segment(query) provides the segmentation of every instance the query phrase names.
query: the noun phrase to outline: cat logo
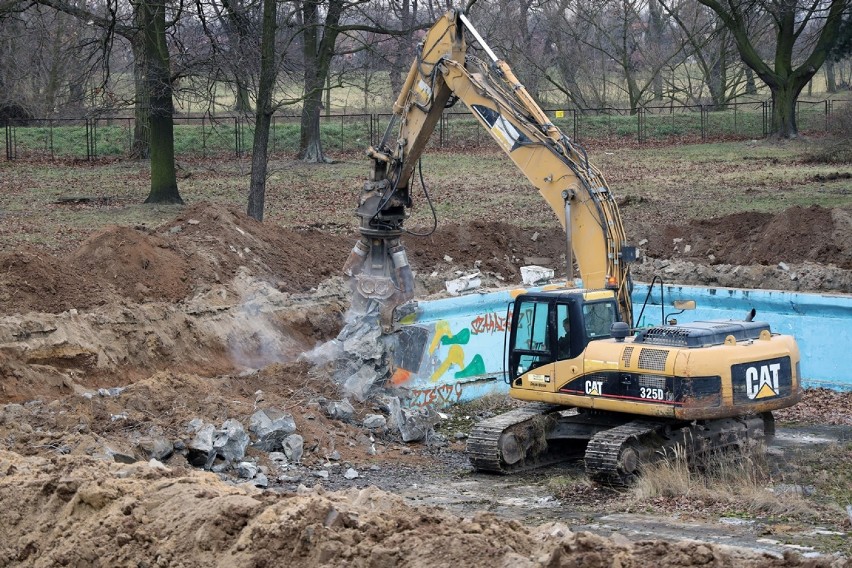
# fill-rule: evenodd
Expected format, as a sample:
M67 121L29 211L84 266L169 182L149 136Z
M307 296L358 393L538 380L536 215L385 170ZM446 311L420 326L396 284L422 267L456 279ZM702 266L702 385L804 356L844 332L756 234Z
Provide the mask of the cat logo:
M602 389L603 381L587 380L585 383L585 392L587 395L598 396L602 395Z
M747 367L745 371L747 394L748 398L752 400L778 396L779 394L779 372L781 365L777 363L772 364Z

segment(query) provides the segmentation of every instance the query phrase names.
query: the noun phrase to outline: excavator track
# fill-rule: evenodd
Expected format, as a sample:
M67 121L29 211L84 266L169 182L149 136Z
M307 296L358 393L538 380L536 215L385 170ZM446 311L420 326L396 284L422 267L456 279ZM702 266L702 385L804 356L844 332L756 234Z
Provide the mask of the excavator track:
M628 485L640 474L643 466L674 453L677 447L684 448L690 460L729 448L743 445L749 441L762 440L774 433L774 420L770 412L760 416L731 418L692 423L674 423L645 420L634 420L613 428L599 432L590 439L586 449L585 462L587 473L593 480L610 485Z
M547 420L551 414L565 408L558 405L539 403L533 403L520 408L482 421L475 426L467 441L467 454L475 470L505 474L512 474L534 469L564 460L566 457L555 452L546 444L546 428L556 422ZM545 423L535 423L542 418Z
M587 474L594 480L608 484L625 485L632 481L638 472L641 449L641 439L648 437L657 431L662 425L654 422L641 420L636 420L598 433L590 440L585 453L585 462Z
M532 403L522 408L482 421L474 427L467 442L467 453L473 467L478 471L508 474L523 472L584 455L586 471L591 479L607 485L628 485L640 475L642 467L683 450L690 459L698 459L713 452L743 445L749 441L766 439L774 433L774 420L770 412L755 416L689 422L669 420L631 419L625 415L613 413L586 413L552 404Z

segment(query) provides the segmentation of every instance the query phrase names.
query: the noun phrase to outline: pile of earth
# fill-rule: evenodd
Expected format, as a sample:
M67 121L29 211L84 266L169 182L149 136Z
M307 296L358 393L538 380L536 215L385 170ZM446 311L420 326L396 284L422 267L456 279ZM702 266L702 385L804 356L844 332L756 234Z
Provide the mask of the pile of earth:
M307 228L285 228L257 222L235 208L202 203L188 208L172 222L157 228L111 226L95 234L66 256L59 257L32 247L0 253L0 311L5 314L30 312L59 313L71 309L84 310L106 305L155 301L179 302L231 282L241 269L286 293L308 292L339 273L357 237ZM647 282L656 274L662 274L666 282L819 291L852 290L852 214L844 209L813 208L794 207L779 214L745 213L660 228L651 223L632 223L631 239L643 253L642 261L634 267L634 278ZM429 238L407 237L405 241L421 295L442 291L446 280L479 271L485 285L519 284L521 265L543 264L564 275L564 234L557 228L525 230L504 222L475 222L469 225L441 225Z
M157 462L129 464L106 463L85 457L28 458L0 450L0 493L6 506L0 507L0 566L255 566L359 566L382 567L482 566L485 558L490 565L520 567L704 566L708 567L841 566L840 561L828 559L805 559L793 553L782 558L716 545L695 542L631 541L623 537L605 538L584 532L574 533L564 525L549 523L533 528L483 512L463 519L439 509L409 506L402 498L371 488L332 492L302 486L294 493L266 493L251 487L227 485L212 474L165 466Z

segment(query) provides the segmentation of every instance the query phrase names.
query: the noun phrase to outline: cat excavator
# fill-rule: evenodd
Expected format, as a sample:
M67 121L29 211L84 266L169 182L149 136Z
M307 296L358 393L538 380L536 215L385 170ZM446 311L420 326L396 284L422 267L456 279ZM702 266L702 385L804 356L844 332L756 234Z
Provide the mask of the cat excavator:
M353 308L364 313L375 309L384 332L393 334L414 291L412 272L401 239L412 202L411 187L418 162L444 110L460 100L534 186L565 229L568 283L564 288L522 293L507 308L506 375L510 397L529 402L523 407L479 422L468 437L467 452L474 469L508 474L575 457L583 457L590 477L602 482L625 485L641 473L643 466L681 447L691 455L740 446L775 434L772 410L792 406L801 399L798 347L793 337L773 333L767 323L753 321L753 313L741 321L700 321L684 324L663 321L656 327L634 328L629 265L636 258L636 249L628 245L616 202L601 172L590 163L584 150L550 121L504 60L498 58L462 12L450 10L427 31L393 108L393 116L381 141L367 151L371 166L356 212L361 236L343 268L353 284ZM583 288L573 288L575 259ZM479 47L480 58L468 44L468 37Z

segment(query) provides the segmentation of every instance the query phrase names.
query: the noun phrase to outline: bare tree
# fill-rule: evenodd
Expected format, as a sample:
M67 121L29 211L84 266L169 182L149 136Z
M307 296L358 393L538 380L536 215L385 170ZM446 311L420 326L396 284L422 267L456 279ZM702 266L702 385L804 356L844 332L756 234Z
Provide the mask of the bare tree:
M661 42L660 38L665 35L668 39L670 35L659 29L654 33L648 33L653 26L647 4L644 0L575 0L563 14L566 25L573 30L575 41L584 46L587 58L599 62L598 70L610 63L618 70L621 79L611 84L626 94L631 112L635 112L663 69L682 52L683 44L672 41ZM662 20L655 25L663 26Z
M687 82L686 88L676 84L677 79L673 78L671 88L674 92L682 92L694 103L703 103L705 92L709 94L712 108L720 109L739 94L745 80L742 66L736 54L736 47L729 32L716 14L704 6L691 1L677 0L659 0L660 4L665 12L676 25L683 42L689 46L688 54L694 65L684 64L686 61L678 61L677 69L673 69L672 76L679 75ZM692 88L692 79L691 70L694 66L701 73L697 89Z
M729 0L723 3L717 0L697 0L717 14L732 34L742 59L764 82L772 92L773 114L771 135L783 138L794 138L798 136L798 127L796 121L796 102L800 93L823 64L840 38L839 33L844 17L848 17L851 0ZM753 39L752 26L755 20L764 15L769 16L774 26L775 51L773 65L769 64L761 57ZM816 26L820 29L809 38L806 32L810 26Z
M303 56L304 90L300 132L299 159L306 161L319 163L329 161L322 148L320 133L320 121L322 106L322 96L331 67L332 60L337 52L337 41L340 36L353 37L360 32L366 32L385 35L406 35L411 33L411 29L395 29L384 23L377 23L369 20L365 22L355 19L348 23L343 21L344 10L353 10L368 0L357 0L350 2L343 0L301 0L301 36Z
M277 24L276 0L263 0L263 10L260 61L260 70L255 118L255 125L251 175L247 211L248 215L259 221L263 220L265 197L265 188L268 163L268 147L271 119L275 109L273 105L273 91L275 86L276 70L275 35Z

